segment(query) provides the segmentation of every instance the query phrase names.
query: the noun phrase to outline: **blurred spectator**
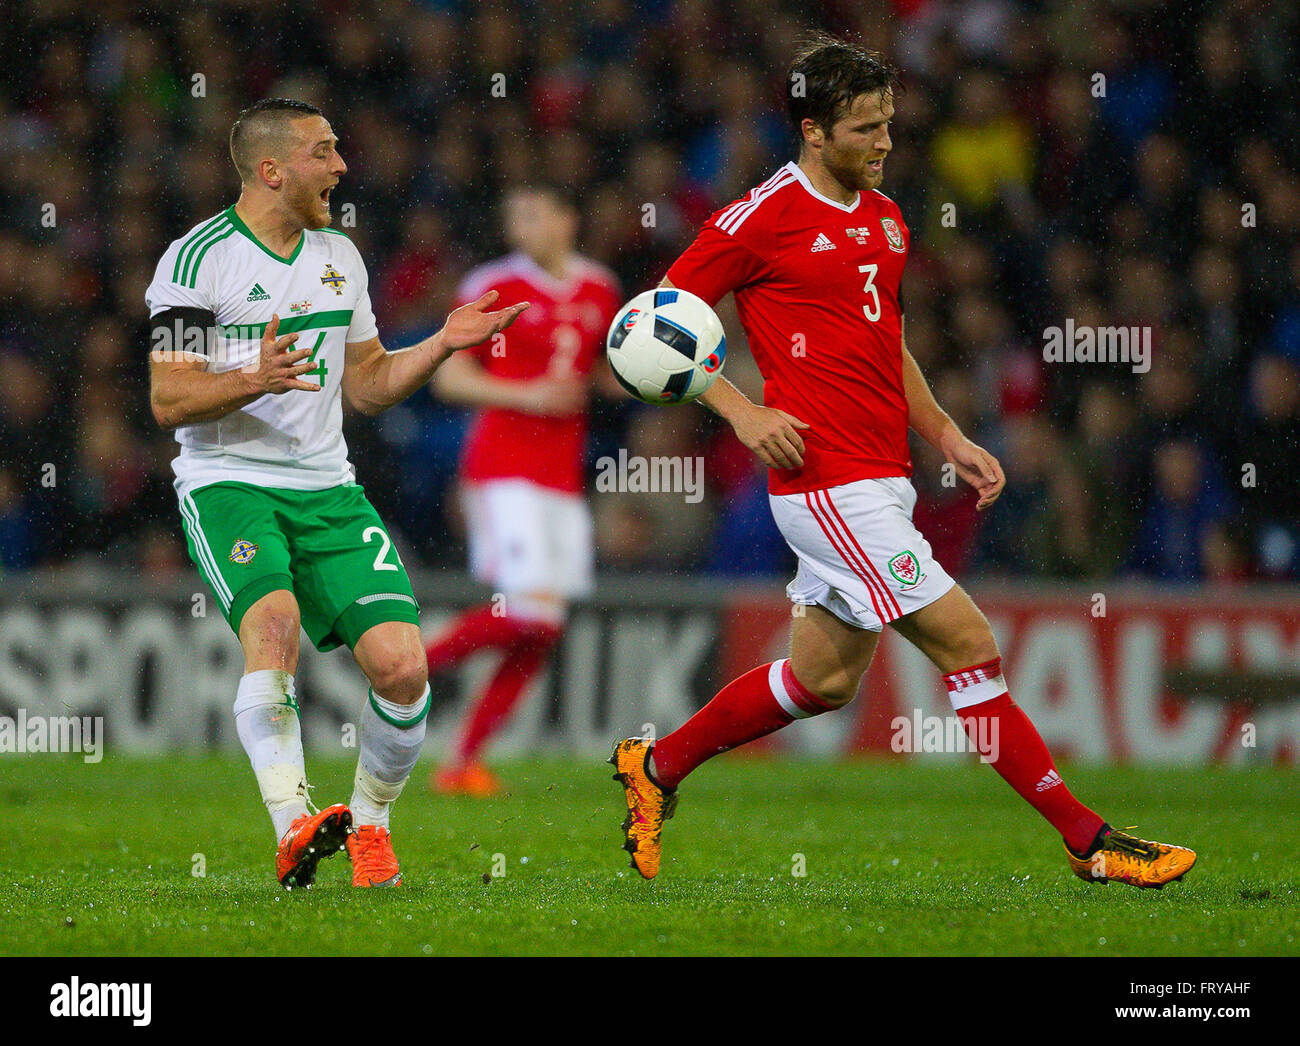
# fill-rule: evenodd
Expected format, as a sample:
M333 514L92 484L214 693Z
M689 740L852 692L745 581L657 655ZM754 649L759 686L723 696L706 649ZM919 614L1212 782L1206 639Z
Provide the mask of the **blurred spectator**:
M36 532L36 521L30 504L31 495L25 492L8 468L0 468L0 566L7 572L23 570L36 564L40 550Z
M935 176L953 192L958 212L972 213L977 221L990 213L995 203L1024 197L1033 175L1033 155L1031 137L1023 121L1011 108L1003 86L991 71L977 68L969 72L959 88L953 121L935 133L931 154Z
M1154 455L1154 487L1150 504L1138 533L1129 565L1140 573L1163 581L1192 581L1202 576L1202 555L1210 530L1223 522L1227 514L1226 499L1219 485L1207 477L1200 448L1190 440L1172 439L1160 444Z
M706 469L698 435L699 418L690 412L648 408L637 411L627 432L625 471L618 459L597 464L606 468L617 465L617 491L602 491L598 486L593 498L598 530L604 500L613 498L615 507L606 510L627 536L648 531L650 540L641 553L615 543L602 550L598 539L598 559L605 554L613 566L650 557L650 563L669 569L690 569L700 565L705 556L715 508L706 490ZM660 489L639 489L654 484Z
M1201 553L1204 576L1209 583L1222 586L1239 584L1252 578L1248 547L1242 539L1238 528L1229 522L1211 524L1203 533Z
M1069 476L1074 477L1087 498L1089 526L1089 560L1085 573L1093 577L1105 577L1118 570L1129 556L1135 525L1142 512L1141 492L1136 475L1139 463L1133 453L1132 410L1113 384L1099 381L1087 385L1080 396L1076 433L1063 450L1070 463Z
M610 493L595 500L593 513L595 522L597 559L602 570L619 573L627 573L655 569L661 562L656 550L655 542L659 534L658 526L643 498L629 493Z
M794 573L795 558L776 525L769 508L766 467L728 432L722 438L740 448L749 470L730 490L721 503L710 553L704 567L708 574L725 577L744 577Z
M1233 469L1239 485L1256 557L1261 573L1274 577L1300 577L1300 483L1297 476L1300 442L1300 367L1288 358L1265 355L1256 362L1251 375L1251 408L1242 426Z
M1030 414L1006 422L1002 464L1008 476L1015 476L1014 482L1009 482L997 504L997 511L983 520L974 552L974 569L1004 576L1033 573L1034 562L1042 563L1044 536L1051 531L1048 522L1052 516L1053 475L1060 457L1060 438L1050 423L1040 416Z

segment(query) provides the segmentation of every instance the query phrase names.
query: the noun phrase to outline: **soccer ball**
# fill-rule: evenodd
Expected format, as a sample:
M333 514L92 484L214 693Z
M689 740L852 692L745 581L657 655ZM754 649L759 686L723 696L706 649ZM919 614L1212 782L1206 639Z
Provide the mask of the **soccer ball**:
M619 310L608 331L606 343L608 361L617 380L632 395L650 404L683 403L696 399L712 385L725 359L726 345L723 325L709 305L697 296L681 289L663 288L640 293Z

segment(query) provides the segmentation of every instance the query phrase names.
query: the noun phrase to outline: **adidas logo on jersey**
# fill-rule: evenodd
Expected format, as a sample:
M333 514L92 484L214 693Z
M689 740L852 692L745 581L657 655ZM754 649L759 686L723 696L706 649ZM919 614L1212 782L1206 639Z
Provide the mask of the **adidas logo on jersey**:
M1040 780L1036 786L1036 791L1042 792L1063 783L1062 779L1054 769L1048 771Z
M271 296L265 291L259 283L255 283L245 301L252 302L269 301Z
M836 245L823 233L819 233L811 248L811 252L817 252L835 249Z

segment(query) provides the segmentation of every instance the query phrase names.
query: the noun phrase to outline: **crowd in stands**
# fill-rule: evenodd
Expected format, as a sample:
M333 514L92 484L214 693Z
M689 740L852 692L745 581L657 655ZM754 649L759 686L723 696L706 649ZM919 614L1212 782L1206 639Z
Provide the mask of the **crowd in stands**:
M793 156L783 108L784 76L801 31L815 25L883 50L903 71L883 190L899 203L913 235L904 286L907 342L946 410L1005 466L1008 488L991 512L975 513L973 490L946 482L940 456L914 441L917 524L954 576L1232 583L1300 577L1300 165L1298 9L1243 0L1013 0L796 3L785 0L594 0L130 3L29 0L6 10L6 61L0 72L0 572L95 562L163 578L188 569L169 463L176 446L149 414L145 288L168 241L233 202L239 187L226 150L229 127L242 107L266 95L307 99L326 110L350 169L332 203L368 263L372 299L387 347L407 346L440 326L465 271L504 251L498 205L503 187L540 175L570 185L582 204L581 250L617 272L627 297L657 282L703 221ZM769 516L763 468L707 410L596 400L590 453L702 456L708 495L696 504L674 495L592 494L603 571L784 577L793 563ZM360 483L401 539L404 558L434 570L464 566L462 530L452 490L467 415L421 394L376 419L348 416L346 432ZM1073 325L1150 329L1147 365L1046 361L1045 331ZM752 396L762 394L733 313L724 306L732 343L726 374Z

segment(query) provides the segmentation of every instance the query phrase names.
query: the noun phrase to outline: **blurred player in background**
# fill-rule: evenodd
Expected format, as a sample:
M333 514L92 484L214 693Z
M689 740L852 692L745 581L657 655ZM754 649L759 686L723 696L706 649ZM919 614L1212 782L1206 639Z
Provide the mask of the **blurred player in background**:
M663 285L684 288L712 304L732 291L756 361L764 377L764 405L755 405L722 376L701 398L769 468L769 499L774 518L800 563L787 592L796 608L789 657L754 669L730 683L682 727L655 742L633 738L617 744L613 759L629 811L623 827L634 867L648 879L659 870L662 822L674 812L679 782L707 759L811 716L838 709L855 697L886 623L922 651L942 672L951 703L987 762L1062 835L1072 871L1087 880L1157 887L1181 877L1196 860L1192 850L1142 840L1115 829L1070 794L1034 725L1010 698L995 639L983 614L933 557L929 545L914 525L908 426L934 447L979 494L979 510L994 504L1006 482L996 459L967 438L937 403L904 341L900 283L910 237L897 204L880 192L898 77L874 53L819 35L797 55L787 81L789 111L800 155L741 199L717 212L669 271ZM990 848L1002 848L991 829Z
M268 98L243 111L232 129L229 149L242 183L238 201L171 243L145 295L154 329L150 396L155 418L182 446L173 466L189 552L242 645L246 662L233 709L238 735L249 757L277 838L276 876L286 888L311 886L318 861L347 846L356 887L397 886L402 881L389 830L389 812L422 750L429 698L415 596L387 529L355 480L342 431L342 400L368 415L378 414L422 387L453 352L482 342L510 325L527 304L487 313L497 294L488 293L452 313L440 331L411 348L388 353L379 340L364 261L348 237L331 229L330 194L347 171L329 123L315 106L291 100ZM371 685L360 714L359 755L351 801L311 812L294 683L301 627L322 652L347 644Z
M487 287L525 295L531 306L509 332L447 361L431 383L434 393L445 401L479 408L464 449L459 476L473 575L496 589L491 603L464 612L426 646L429 674L450 668L478 650L499 651L500 663L468 714L451 760L430 777L436 791L486 796L496 793L499 784L479 759L484 746L508 718L562 636L569 600L587 595L593 584L593 532L583 488L588 400L593 381L613 392L601 354L604 336L622 297L612 272L575 251L580 216L572 199L559 186L538 184L514 189L503 199L505 237L515 252L470 271L459 291L460 302L475 300Z

